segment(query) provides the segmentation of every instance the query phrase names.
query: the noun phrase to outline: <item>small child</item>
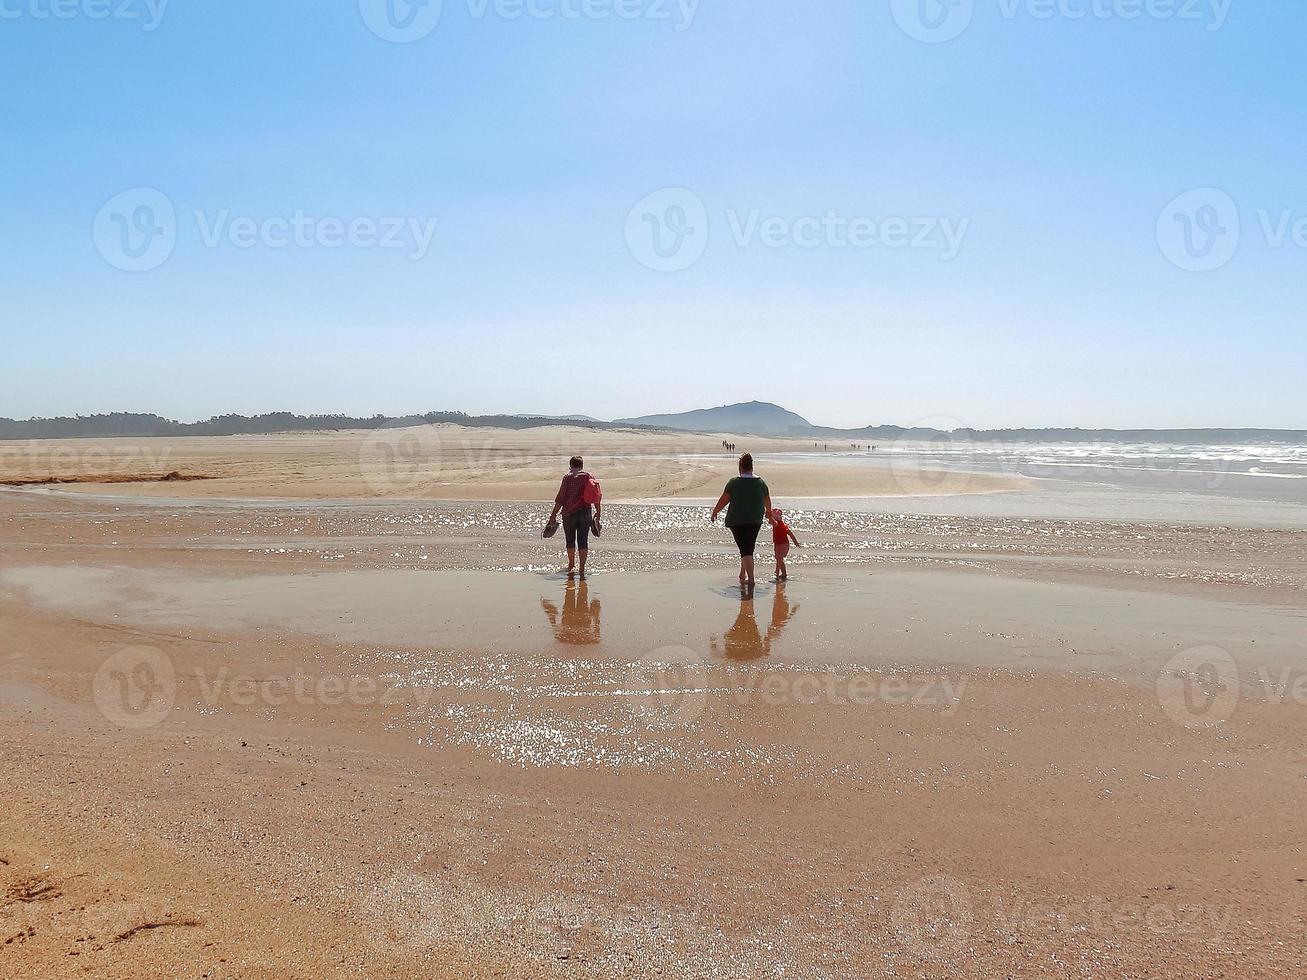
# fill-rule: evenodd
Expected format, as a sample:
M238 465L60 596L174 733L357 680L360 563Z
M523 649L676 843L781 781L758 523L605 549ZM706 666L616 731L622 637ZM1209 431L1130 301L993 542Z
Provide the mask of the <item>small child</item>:
M772 530L776 564L776 579L785 581L788 577L785 560L790 550L791 540L796 547L802 547L788 525L782 520L782 510L773 508L772 515Z

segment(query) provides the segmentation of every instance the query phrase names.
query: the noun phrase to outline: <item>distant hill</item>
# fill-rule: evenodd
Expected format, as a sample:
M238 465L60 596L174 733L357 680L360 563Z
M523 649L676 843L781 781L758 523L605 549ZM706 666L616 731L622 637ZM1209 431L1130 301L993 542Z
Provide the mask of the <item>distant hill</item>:
M577 414L570 415L550 415L546 416L518 415L513 417L519 419L542 420L557 422L562 422L588 424L606 424L601 420L587 415Z
M46 419L16 420L0 418L0 440L170 436L212 436L373 429L446 423L517 430L564 424L594 429L641 428L695 432L787 437L832 443L885 444L895 441L927 441L949 436L955 439L1000 443L1075 442L1157 443L1176 445L1242 445L1260 443L1307 444L1307 431L1246 428L1160 429L1121 430L1065 428L979 430L963 428L949 433L934 429L879 425L848 429L814 426L802 417L779 406L756 401L676 414L658 415L604 422L582 415L559 417L501 415L475 416L451 411L401 417L375 416L365 418L340 415L297 415L286 411L255 416L225 415L194 423L182 423L150 414L119 413Z
M807 436L813 433L815 427L804 418L774 404L754 401L706 409L697 410L676 414L656 415L616 420L619 424L636 425L696 432L752 434L766 436Z
M365 418L340 415L297 415L285 411L255 416L225 415L194 423L182 423L150 414L119 413L45 419L17 420L0 418L0 440L170 436L216 436L391 428L443 423L513 429L527 429L565 423L609 430L620 426L577 417L565 419L508 415L472 416L459 412L437 412L401 417L376 416Z

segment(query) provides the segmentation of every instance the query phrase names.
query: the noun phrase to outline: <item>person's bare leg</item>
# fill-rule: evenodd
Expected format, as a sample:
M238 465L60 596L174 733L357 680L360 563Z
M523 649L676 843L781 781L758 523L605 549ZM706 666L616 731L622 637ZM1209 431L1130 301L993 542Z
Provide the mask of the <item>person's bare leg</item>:
M574 571L576 560L576 550L573 546L566 549L568 557L567 575L571 576Z
M586 566L588 554L588 549L581 549L579 552L580 557L579 576L581 580L584 580L586 576Z
M754 560L754 556L744 556L742 559L742 575L749 585L753 585L755 579Z

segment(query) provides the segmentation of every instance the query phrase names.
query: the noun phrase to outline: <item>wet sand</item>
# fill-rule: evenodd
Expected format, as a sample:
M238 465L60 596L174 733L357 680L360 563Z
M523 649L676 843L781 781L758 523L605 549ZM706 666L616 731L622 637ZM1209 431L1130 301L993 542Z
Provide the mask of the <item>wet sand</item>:
M761 584L750 599L734 588L729 539L692 506L614 503L587 583L558 575L559 543L539 540L540 504L176 501L0 491L0 741L6 800L0 830L0 975L302 977L1288 977L1306 966L1301 801L1307 532L1134 522L850 513L803 503L789 517L805 548L791 554L792 581Z

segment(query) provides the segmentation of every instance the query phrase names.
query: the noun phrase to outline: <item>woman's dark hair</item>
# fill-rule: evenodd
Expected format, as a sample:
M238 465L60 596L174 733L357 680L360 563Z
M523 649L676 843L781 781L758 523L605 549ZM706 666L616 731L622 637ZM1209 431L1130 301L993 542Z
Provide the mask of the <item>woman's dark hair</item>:
M584 466L582 456L577 455L570 458L570 466L574 468L580 468Z
M754 467L754 461L751 453L745 453L739 457L739 468L740 472L751 472Z

